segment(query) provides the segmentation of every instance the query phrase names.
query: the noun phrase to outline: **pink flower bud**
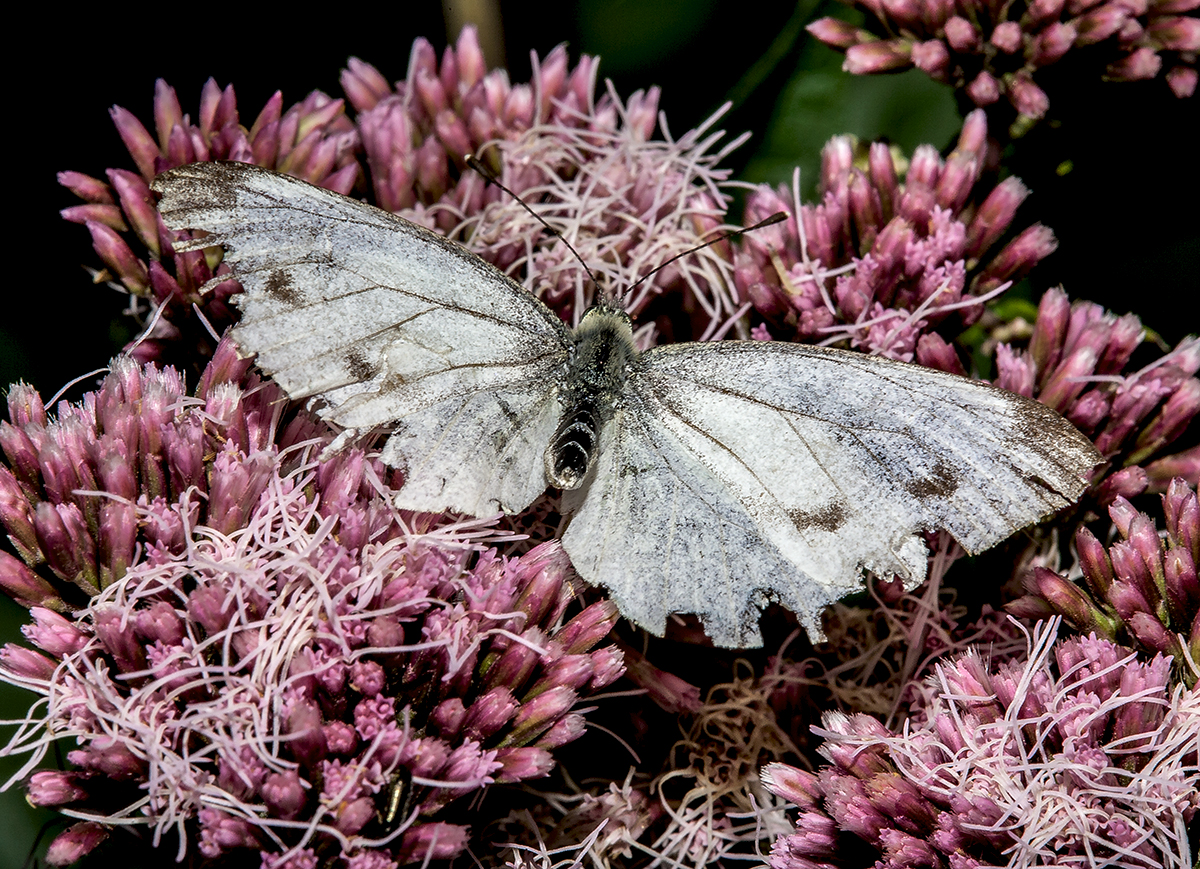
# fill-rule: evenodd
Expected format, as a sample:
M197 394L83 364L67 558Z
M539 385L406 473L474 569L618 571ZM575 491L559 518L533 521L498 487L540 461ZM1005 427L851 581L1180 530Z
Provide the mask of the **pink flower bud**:
M1166 75L1167 82L1175 95L1181 99L1189 97L1195 93L1200 75L1195 68L1186 66L1176 66L1169 70Z
M566 654L579 654L591 650L608 635L620 615L612 601L604 600L591 605L574 617L555 635L555 639L561 644Z
M1127 628L1141 644L1149 649L1172 656L1178 655L1181 650L1177 636L1164 626L1158 618L1146 612L1135 612L1126 619Z
M88 203L114 205L115 201L108 185L96 178L74 171L63 171L58 173L56 177L59 184L67 188L78 197Z
M85 799L89 792L78 784L79 778L77 774L71 772L55 770L40 770L32 774L26 784L26 798L33 807L47 807L58 806Z
M984 292L997 286L1007 280L1018 280L1032 270L1035 265L1055 250L1059 244L1051 229L1040 224L1034 224L1025 230L1002 249L986 268L975 286L976 292Z
M1025 18L1028 22L1031 29L1035 29L1043 23L1059 18L1065 4L1065 0L1032 0L1026 9Z
M879 198L880 210L880 221L885 224L892 219L895 199L899 187L896 175L895 163L890 150L886 143L876 142L871 144L868 154L868 168L872 186Z
M950 67L950 54L945 43L940 40L934 39L914 44L911 50L911 58L914 65L926 73L936 81L946 81Z
M626 676L638 687L647 689L649 698L668 713L677 715L683 713L697 711L701 705L699 688L672 674L655 667L643 655L626 646L623 650L627 669Z
M431 861L448 860L458 856L467 845L469 828L442 822L428 822L415 825L405 833L396 857L400 865L428 865Z
M1102 41L1117 33L1130 16L1128 10L1117 2L1110 2L1088 12L1072 22L1077 29L1076 45L1083 46L1094 44Z
M586 730L586 718L580 713L569 713L561 718L536 741L535 746L547 749L554 749L578 739Z
M910 26L920 22L922 18L922 5L916 0L878 0L887 16L893 20Z
M1028 53L1030 61L1035 67L1044 67L1057 61L1074 45L1077 35L1077 30L1071 23L1053 22L1036 37Z
M559 686L547 690L521 705L517 712L511 731L504 741L504 745L521 745L531 740L569 710L578 701L578 694L573 690L565 686Z
M364 796L345 804L336 812L334 826L345 835L352 835L358 832L375 817L376 809L374 799Z
M1095 496L1099 506L1109 506L1117 497L1128 498L1134 497L1146 491L1149 480L1145 470L1137 466L1131 466L1120 470L1106 478L1096 490Z
M352 664L350 668L350 686L361 694L367 697L374 697L380 694L386 685L386 674L382 666L374 661L360 660Z
M156 162L160 157L159 146L140 122L133 114L118 106L114 106L110 111L110 115L126 147L132 156L140 174L147 181L152 180L158 172Z
M81 651L89 640L89 636L79 629L76 624L53 611L40 606L35 606L30 609L30 614L34 619L34 623L22 626L22 633L34 644L56 658L61 658Z
M1001 94L1001 88L999 83L991 74L984 70L977 75L966 88L967 94L977 106L984 107L996 102Z
M83 224L94 222L104 225L118 232L128 231L129 227L125 222L120 208L114 205L94 204L86 204L60 209L60 216L65 220L76 223Z
M0 648L0 667L17 678L44 682L48 682L52 677L56 667L56 662L36 651L9 643Z
M147 268L133 253L123 239L110 227L97 223L88 223L87 227L92 237L93 246L96 252L104 262L122 282L130 292L144 296L149 286Z
M1029 190L1019 178L1011 175L995 187L980 206L973 217L967 231L966 248L970 256L980 258L1009 227L1015 215L1016 210L1029 194ZM1066 297L1059 291L1064 301Z
M818 807L823 794L818 778L813 774L783 763L775 762L769 764L761 770L760 777L764 786L775 795L787 800L804 810L812 810Z
M1128 458L1128 462L1140 462L1153 455L1182 435L1200 411L1200 380L1189 378L1172 393L1159 412L1142 431L1137 440L1133 451Z
M536 547L520 559L519 568L523 588L514 605L525 611L529 618L527 624L532 625L553 622L565 607L569 598L569 590L565 584L570 562L558 541L549 541Z
M625 671L623 651L615 646L606 646L591 652L593 663L594 673L589 687L589 691L597 691L607 686L622 676Z
M842 68L846 72L857 75L870 74L903 69L912 65L911 54L912 42L902 39L870 42L849 46Z
M96 822L81 822L75 824L54 838L47 850L45 861L52 866L67 866L80 860L108 838L109 830Z
M1108 633L1102 629L1107 618L1097 607L1090 597L1075 584L1044 568L1038 567L1034 569L1034 581L1039 595L1045 599L1059 612L1081 631L1099 630L1103 633Z
M330 753L348 755L354 751L358 743L357 735L352 726L345 722L339 721L332 721L324 725L323 730L328 748Z
M483 79L487 72L487 65L478 38L477 29L473 26L463 27L456 42L455 51L460 89L465 90Z
M95 544L87 530L83 515L75 504L53 504L43 501L37 504L34 515L34 526L40 549L45 554L48 565L62 579L73 582L93 594L98 593Z
M293 754L307 767L311 769L326 755L328 749L322 726L323 722L320 710L312 700L300 700L295 703L287 716L288 746ZM365 705L360 702L359 707Z
M863 32L848 23L836 18L826 17L813 22L806 26L806 30L817 39L833 48L846 49L863 40ZM868 39L873 38L868 35Z
M273 816L287 820L295 819L304 807L307 800L307 794L301 783L298 773L294 770L268 774L260 789L260 794Z
M484 742L513 720L519 705L508 687L501 686L490 690L473 702L464 714L461 725L462 738Z
M1130 81L1147 80L1156 77L1161 70L1162 64L1162 59L1154 49L1147 47L1141 47L1122 59L1108 65L1107 70L1107 78L1118 81Z
M84 769L90 770L118 780L134 780L145 774L146 762L135 755L125 743L111 736L99 736L84 748L69 752L67 756L69 761Z
M5 552L0 551L0 588L21 606L37 608L61 603L58 595L51 584L37 575L22 562ZM6 520L5 511L0 507L0 520Z
M555 762L552 754L545 748L533 746L525 746L513 748L502 748L497 751L496 760L502 764L502 768L495 774L496 782L508 783L547 776L553 770Z
M201 830L201 839L198 849L204 856L212 859L232 850L260 846L254 828L247 820L231 816L219 810L206 808L198 812Z
M959 53L971 53L977 51L981 45L980 35L974 26L965 18L956 15L947 19L944 28L946 39L952 49Z
M978 173L979 165L974 154L956 150L945 160L945 165L935 187L935 196L939 205L953 212L959 211L969 198Z
M1041 119L1049 109L1049 101L1045 92L1028 77L1018 72L1011 81L1008 91L1009 100L1019 114L1031 119Z
M1020 24L1015 21L1004 21L997 24L989 38L989 42L1003 53L1008 54L1014 54L1021 48L1022 40L1022 30Z
M154 197L145 181L136 174L125 170L111 169L106 173L119 199L121 209L128 218L137 237L150 251L155 258L159 255L158 234L158 217L154 202Z
M922 365L966 377L966 372L957 353L951 345L935 333L926 333L919 338L916 347L916 359Z

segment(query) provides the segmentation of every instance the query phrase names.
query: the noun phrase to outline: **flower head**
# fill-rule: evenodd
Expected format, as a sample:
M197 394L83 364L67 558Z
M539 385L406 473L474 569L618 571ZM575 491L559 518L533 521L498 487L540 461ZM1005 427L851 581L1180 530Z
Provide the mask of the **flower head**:
M40 651L10 645L0 652L0 677L44 696L40 726L16 734L4 752L29 751L31 769L56 739L72 738L71 771L30 778L30 796L40 804L68 807L93 825L70 831L58 851L74 853L102 839L91 831L135 817L157 837L175 825L187 831L181 844L213 859L245 847L287 861L311 847L404 860L452 856L466 845L467 828L438 816L449 803L488 785L546 775L554 765L554 750L585 732L575 702L621 674L621 653L599 644L617 618L613 605L602 601L566 618L572 596L567 559L554 541L509 558L486 546L483 524L401 514L389 502L390 471L358 450L315 460L328 440L305 413L286 419L276 388L259 383L222 343L194 398L186 395L178 373L119 359L100 389L51 419L28 387L13 390L5 443L19 446L0 473L8 509L2 520L25 558L0 560L2 586L33 606L26 636ZM126 805L131 783L140 795L137 807Z
M1083 585L1038 566L1026 577L1027 596L1009 604L1009 611L1034 618L1058 612L1080 631L1093 632L1108 639L1124 641L1149 653L1173 655L1184 681L1191 686L1200 678L1200 582L1197 578L1197 567L1200 563L1200 506L1194 485L1175 477L1161 496L1166 529L1161 536L1153 518L1137 510L1123 496L1116 496L1108 510L1118 539L1106 546L1085 526L1074 535Z
M961 326L975 322L983 311L981 298L1007 281L1019 279L1056 247L1052 233L1041 225L1031 226L997 250L1028 190L1015 177L1005 180L985 195L975 189L987 161L987 124L981 111L967 117L957 147L944 161L931 146L918 147L901 182L895 156L883 142L870 145L865 166L857 166L852 138L834 137L824 148L818 205L802 205L784 190L757 189L747 200L748 224L779 210L789 214L788 222L747 235L735 258L737 286L779 338L792 334L805 341L848 340L853 347L907 361L916 360L962 374L962 365L930 329L954 316Z
M196 124L183 111L174 89L160 79L156 84L154 103L154 135L128 109L113 107L112 118L137 170L108 169L106 182L71 170L59 173L59 182L85 201L62 211L63 218L86 225L106 270L103 274L131 294L131 312L146 318L146 333L128 349L139 360L157 359L204 367L189 355L199 350L210 356L217 336L236 319L228 299L239 287L233 282L213 281L217 273L202 252L175 253L174 239L157 214L149 184L161 171L198 161L223 160L250 162L290 174L339 192L350 193L358 178L359 133L345 116L343 101L316 91L284 112L282 94L276 91L248 129L241 124L233 86L222 89L211 78L202 90Z
M1168 658L1138 659L1136 653L1094 636L1067 638L1055 644L1053 626L1039 628L1026 660L990 666L974 651L938 668L933 701L922 723L895 733L868 715L826 714L822 754L828 761L816 774L775 763L762 770L765 787L799 807L795 830L775 841L770 862L773 869L797 869L835 865L839 854L865 847L878 867L1066 864L1097 865L1120 859L1122 865L1186 869L1191 863L1186 828L1200 806L1200 690L1170 686Z
M1092 302L1070 302L1062 288L1048 290L1042 297L1027 348L1022 350L1003 343L996 348L997 386L1038 399L1060 413L1092 439L1100 453L1109 461L1113 472L1096 490L1105 505L1118 495L1130 497L1148 489L1161 492L1175 475L1194 481L1200 473L1200 452L1195 447L1168 454L1200 411L1200 339L1190 336L1169 352L1132 372L1129 363L1145 334L1141 323L1135 315L1115 316Z
M1195 93L1197 78L1195 59L1200 46L1200 19L1188 14L1197 7L1192 0L1164 0L1160 2L1099 2L1095 0L1043 0L1010 6L990 5L973 0L925 4L863 0L856 5L873 14L886 36L831 18L822 18L806 28L819 40L847 54L843 69L856 75L889 72L915 67L965 93L969 101L994 113L998 106L1007 106L1006 117L1016 119L1011 132L1016 136L1047 114L1050 106L1043 69L1054 64L1073 64L1106 80L1127 81L1156 78L1162 71L1174 94L1182 99Z

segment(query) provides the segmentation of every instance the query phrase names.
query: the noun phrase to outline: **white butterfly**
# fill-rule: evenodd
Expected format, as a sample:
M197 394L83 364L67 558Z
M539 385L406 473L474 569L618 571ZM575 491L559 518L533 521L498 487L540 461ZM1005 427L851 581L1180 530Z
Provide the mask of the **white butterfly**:
M814 637L820 637L820 609L862 586L861 568L918 582L925 577L927 552L919 531L944 528L969 552L978 552L1076 499L1099 456L1086 438L1044 405L978 381L858 353L780 342L686 343L636 351L628 316L613 305L597 305L573 332L544 304L489 264L444 237L366 204L251 165L203 162L167 172L155 181L163 219L172 229L202 229L211 235L182 249L222 245L245 290L233 339L293 398L321 397L323 418L352 431L392 427L381 458L404 471L399 508L478 515L522 511L550 485L565 489L563 545L582 578L607 587L624 617L661 636L670 613L697 613L716 646L759 646L758 609L775 599L794 611Z

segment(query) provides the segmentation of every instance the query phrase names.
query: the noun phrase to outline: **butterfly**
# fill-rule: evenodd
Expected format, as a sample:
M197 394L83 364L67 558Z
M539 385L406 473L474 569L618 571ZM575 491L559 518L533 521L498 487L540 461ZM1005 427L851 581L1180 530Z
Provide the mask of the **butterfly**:
M624 617L660 636L671 613L696 613L715 646L760 646L759 609L776 600L794 612L813 637L820 637L820 609L861 587L863 569L917 583L926 576L927 550L920 532L945 528L968 552L979 552L1077 499L1099 457L1089 440L1048 407L988 384L922 367L848 351L782 342L723 341L636 348L629 316L611 301L592 306L573 330L535 296L465 248L418 225L364 203L249 164L199 163L164 172L153 183L166 226L209 234L177 245L176 251L221 245L244 291L232 339L294 399L317 399L319 415L346 430L340 441L383 425L391 429L380 458L403 471L404 483L394 498L399 509L485 516L523 511L550 486L563 489L563 546L582 579L606 587Z

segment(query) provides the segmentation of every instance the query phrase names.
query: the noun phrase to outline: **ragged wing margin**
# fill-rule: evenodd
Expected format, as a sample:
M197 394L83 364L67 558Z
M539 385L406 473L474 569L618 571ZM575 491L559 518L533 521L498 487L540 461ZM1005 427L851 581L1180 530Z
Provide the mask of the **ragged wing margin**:
M211 236L179 247L183 249L221 244L245 291L237 300L243 316L232 338L294 398L321 396L323 417L351 429L400 424L383 456L409 472L406 492L411 509L454 509L478 514L525 507L539 492L541 454L552 432L544 432L549 399L569 345L569 331L548 308L499 271L456 244L421 227L360 202L265 169L238 163L200 163L167 172L154 181L165 222L173 229L202 229ZM411 434L434 430L429 451ZM541 439L539 448L529 451L525 445ZM439 413L444 427L432 428Z
M925 550L919 531L945 527L970 551L979 551L1079 497L1085 475L1099 459L1090 442L1052 411L1032 401L978 382L888 360L803 345L726 342L668 346L648 351L631 382L616 453L639 458L615 466L616 456L603 457L592 492L572 520L563 542L583 576L610 585L622 611L657 631L669 612L698 612L715 643L734 646L759 642L754 607L770 596L789 606L818 637L820 608L860 586L861 567L918 581L925 575ZM658 502L670 509L638 508Z

